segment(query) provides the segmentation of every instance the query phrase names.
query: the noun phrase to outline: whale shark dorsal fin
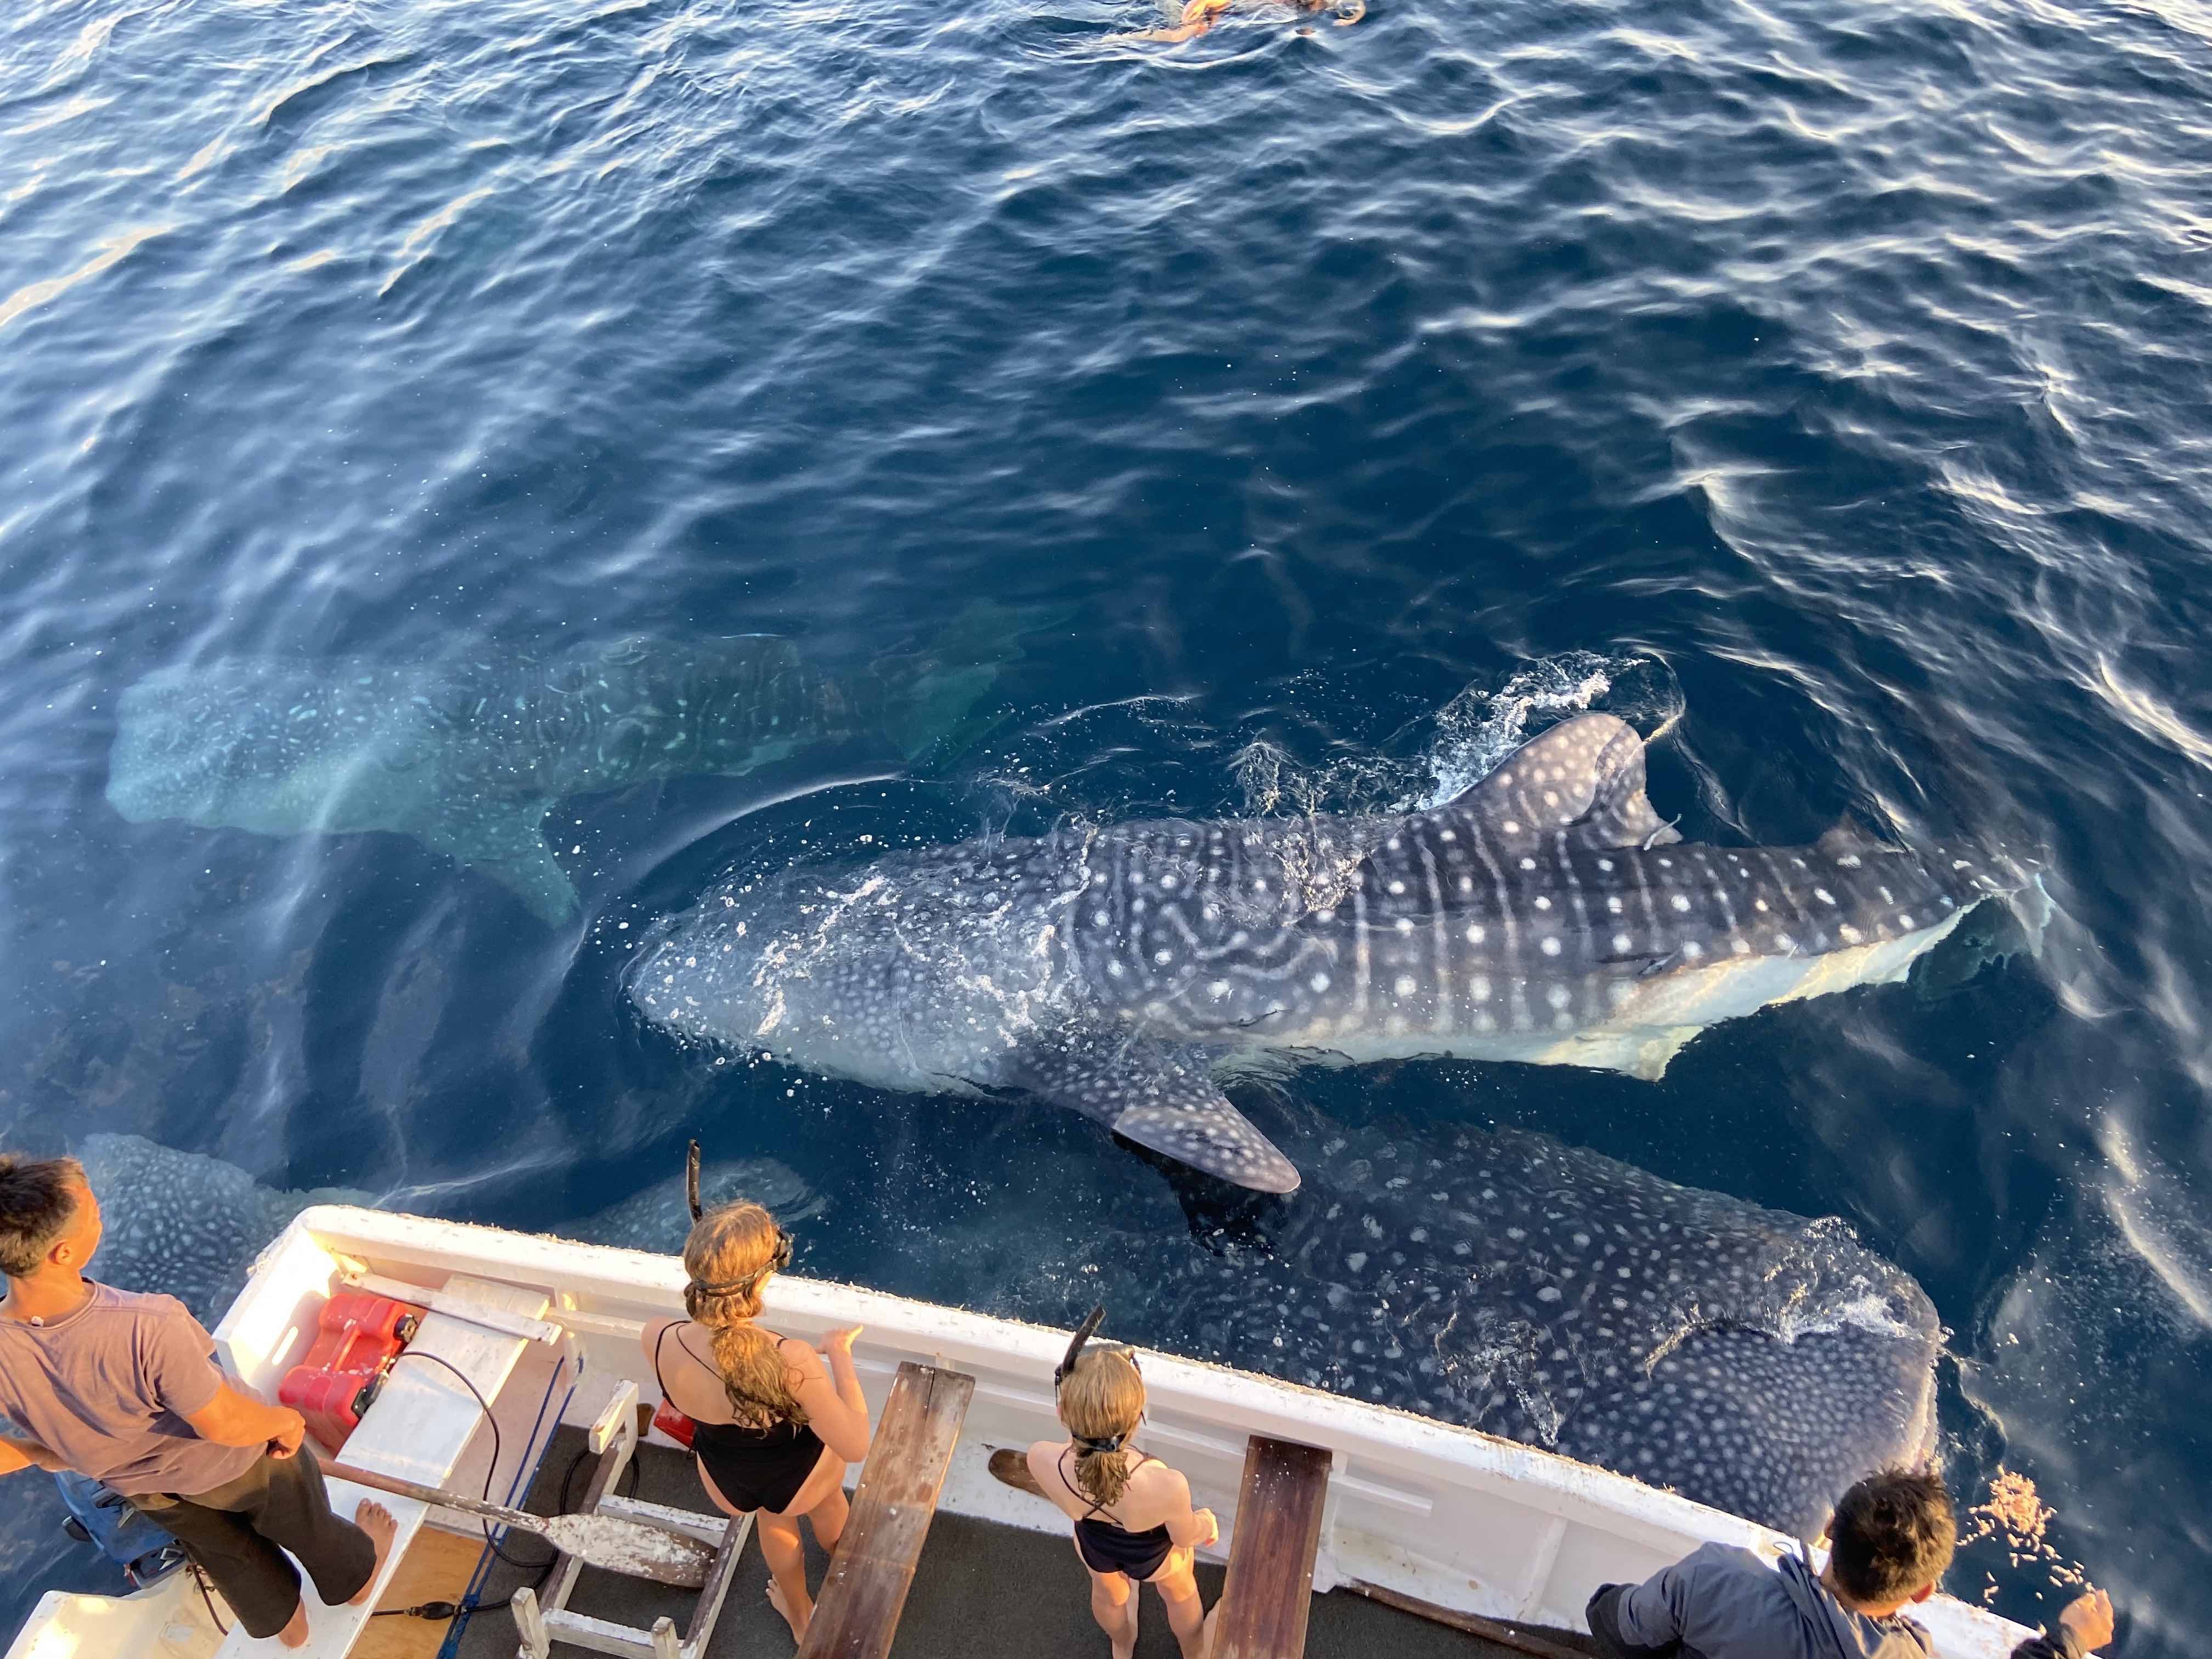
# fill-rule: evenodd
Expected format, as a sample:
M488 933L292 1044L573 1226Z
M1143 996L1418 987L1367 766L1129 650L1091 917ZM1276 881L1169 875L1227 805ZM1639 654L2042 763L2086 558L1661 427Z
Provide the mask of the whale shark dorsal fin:
M1815 846L1818 852L1832 859L1840 859L1849 855L1887 851L1847 817L1840 819L1818 838Z
M1556 725L1522 747L1437 812L1473 816L1498 842L1510 844L1565 830L1570 844L1589 848L1658 846L1680 841L1680 832L1657 817L1646 797L1643 742L1632 727L1611 714L1587 714Z
M550 799L535 798L513 801L480 799L456 804L416 830L425 842L509 889L543 921L557 927L572 919L580 906L576 890L543 837L542 823L553 803Z
M1125 1138L1226 1181L1257 1191L1284 1194L1297 1189L1300 1172L1223 1094L1208 1070L1202 1050L1129 1036L1104 1028L1078 1025L1042 1036L1022 1047L1006 1070L1007 1080L1108 1125Z

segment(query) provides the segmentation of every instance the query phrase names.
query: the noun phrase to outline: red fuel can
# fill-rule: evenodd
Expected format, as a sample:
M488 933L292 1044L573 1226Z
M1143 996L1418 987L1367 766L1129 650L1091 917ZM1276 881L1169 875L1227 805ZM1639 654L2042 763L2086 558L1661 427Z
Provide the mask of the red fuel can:
M288 1370L277 1391L280 1401L306 1418L309 1434L329 1450L338 1450L374 1400L384 1377L419 1325L419 1316L403 1303L363 1292L343 1291L327 1299L319 1316L317 1334L302 1362Z

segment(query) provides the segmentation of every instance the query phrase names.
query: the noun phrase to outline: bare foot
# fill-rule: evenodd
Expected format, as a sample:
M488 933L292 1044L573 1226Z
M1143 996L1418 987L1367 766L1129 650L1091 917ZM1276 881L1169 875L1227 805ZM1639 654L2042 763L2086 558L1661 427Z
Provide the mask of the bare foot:
M305 1647L311 1635L303 1597L295 1607L295 1613L279 1635L279 1640L285 1647L297 1649Z
M795 1641L804 1642L812 1610L811 1606L804 1614L794 1615L788 1605L781 1585L771 1580L767 1594L772 1607L783 1617L792 1631Z
M357 1505L354 1522L369 1536L374 1545L375 1562L369 1577L350 1601L349 1605L360 1605L368 1601L376 1587L396 1534L396 1519L380 1502L363 1498Z

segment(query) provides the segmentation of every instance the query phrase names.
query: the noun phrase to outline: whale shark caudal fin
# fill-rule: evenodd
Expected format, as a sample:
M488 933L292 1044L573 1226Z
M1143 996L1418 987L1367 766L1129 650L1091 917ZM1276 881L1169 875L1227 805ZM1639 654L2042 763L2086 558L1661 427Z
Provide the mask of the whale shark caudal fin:
M556 927L571 921L580 906L576 890L544 839L543 823L555 801L549 798L503 800L480 798L452 803L417 831L427 844L507 887L539 919Z
M1297 1169L1227 1100L1210 1074L1203 1049L1135 1037L1103 1027L1073 1026L1038 1037L1018 1049L1004 1072L1004 1080L1091 1117L1138 1144L1236 1184L1261 1192L1285 1194L1296 1190L1301 1182Z
M1522 747L1431 816L1465 815L1477 819L1496 844L1506 847L1565 831L1570 845L1589 849L1665 845L1680 841L1679 831L1658 817L1646 797L1643 742L1632 727L1611 714L1587 714L1554 726Z

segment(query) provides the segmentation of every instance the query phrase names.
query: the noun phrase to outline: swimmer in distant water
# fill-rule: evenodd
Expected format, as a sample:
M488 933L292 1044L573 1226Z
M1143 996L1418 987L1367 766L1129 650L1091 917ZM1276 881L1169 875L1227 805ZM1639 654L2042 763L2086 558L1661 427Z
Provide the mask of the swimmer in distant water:
M1119 39L1179 42L1206 33L1237 0L1187 0L1177 24L1170 27L1136 32ZM1336 27L1346 27L1363 20L1366 12L1365 0L1286 0L1292 10L1308 14L1331 12Z

